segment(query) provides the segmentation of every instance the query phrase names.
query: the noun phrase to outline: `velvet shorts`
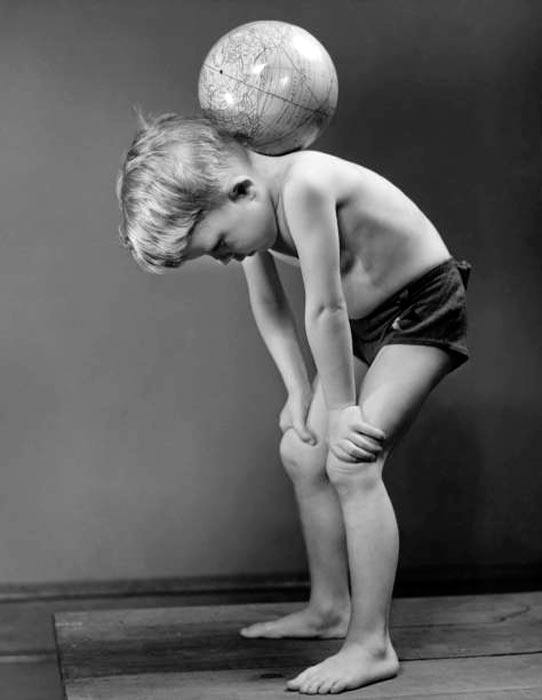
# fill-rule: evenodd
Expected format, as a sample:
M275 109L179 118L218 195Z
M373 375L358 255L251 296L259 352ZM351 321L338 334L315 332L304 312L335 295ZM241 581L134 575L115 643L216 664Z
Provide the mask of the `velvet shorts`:
M441 348L452 356L455 369L468 360L466 294L471 267L467 261L460 261L450 258L407 284L366 316L360 319L350 319L354 355L369 365L373 362L380 348L389 344L425 345Z

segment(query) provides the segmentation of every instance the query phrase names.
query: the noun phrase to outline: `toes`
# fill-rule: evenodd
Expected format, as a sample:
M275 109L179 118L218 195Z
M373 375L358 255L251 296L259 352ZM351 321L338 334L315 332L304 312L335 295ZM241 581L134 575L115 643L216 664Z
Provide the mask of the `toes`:
M266 624L256 624L241 629L240 634L245 637L252 638L260 636L269 632L270 625Z
M323 680L320 684L318 688L318 693L321 694L327 694L329 693L334 681L332 680L334 679L327 679Z
M296 678L287 681L287 688L291 690L299 690L303 680L302 678L303 674L299 674Z
M310 671L311 672L312 668L310 667L298 675L298 676L291 680L287 682L287 687L293 690L297 690L301 692L305 692L302 688L308 684L312 680Z
M339 680L332 683L330 688L328 692L332 694L337 694L342 692L346 689L346 685L343 680Z
M317 694L318 690L319 681L312 678L308 677L301 685L299 689L300 692L306 694L313 695Z

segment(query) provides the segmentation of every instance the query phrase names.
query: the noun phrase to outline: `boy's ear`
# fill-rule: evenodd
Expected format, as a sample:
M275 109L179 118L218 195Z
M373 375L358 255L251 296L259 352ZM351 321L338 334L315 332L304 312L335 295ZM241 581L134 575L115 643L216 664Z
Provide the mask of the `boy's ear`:
M231 182L229 190L229 197L233 202L243 197L253 198L255 194L255 188L254 181L248 177L243 175L238 176Z

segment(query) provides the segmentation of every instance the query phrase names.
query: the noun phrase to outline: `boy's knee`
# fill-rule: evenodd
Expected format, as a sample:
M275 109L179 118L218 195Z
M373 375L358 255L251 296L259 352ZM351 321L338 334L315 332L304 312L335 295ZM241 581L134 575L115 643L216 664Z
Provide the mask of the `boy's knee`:
M280 445L280 454L282 462L287 472L292 480L316 478L320 479L325 476L325 468L327 453L327 444L320 439L316 446L312 446L302 441L294 429L287 429L283 435Z
M370 491L379 486L382 480L383 467L387 456L383 453L374 461L370 462L360 462L352 463L343 461L330 451L326 462L326 472L330 481L335 487L339 495L347 495L352 492L366 491Z

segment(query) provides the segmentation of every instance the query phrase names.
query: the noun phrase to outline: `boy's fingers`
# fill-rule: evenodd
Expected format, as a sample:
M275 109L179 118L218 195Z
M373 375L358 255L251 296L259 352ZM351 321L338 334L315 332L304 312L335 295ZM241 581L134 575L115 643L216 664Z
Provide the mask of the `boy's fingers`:
M367 452L359 451L353 446L348 448L341 445L335 445L330 448L332 453L339 459L344 462L352 464L375 461L375 457Z
M363 421L356 429L357 432L366 436L382 441L386 439L386 434L381 430Z
M312 445L315 445L317 441L314 435L303 425L299 425L296 427L296 431L301 439L306 442Z
M351 437L350 440L355 446L359 448L375 454L382 452L383 448L382 444L374 439L358 433L354 433Z
M279 426L282 433L284 433L288 430L294 428L293 424L289 421L288 420L284 420L279 423Z
M352 457L363 461L374 461L382 451L382 446L369 440L360 440L354 436L350 440L346 441L344 448Z

